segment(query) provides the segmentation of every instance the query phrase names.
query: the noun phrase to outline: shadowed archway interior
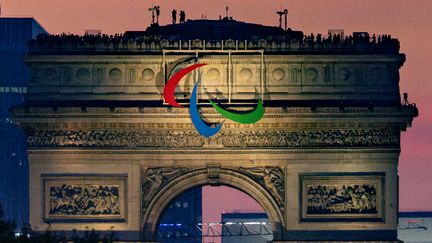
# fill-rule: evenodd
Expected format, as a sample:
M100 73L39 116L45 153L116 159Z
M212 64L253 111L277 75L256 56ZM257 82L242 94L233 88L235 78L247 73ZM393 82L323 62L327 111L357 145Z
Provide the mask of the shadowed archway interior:
M207 242L218 243L259 242L264 243L273 240L273 232L267 215L257 201L244 192L229 186L220 185L216 186L207 185L194 187L183 192L170 202L161 215L157 230L157 238L158 242L167 243L180 243L184 242L193 243L202 243Z

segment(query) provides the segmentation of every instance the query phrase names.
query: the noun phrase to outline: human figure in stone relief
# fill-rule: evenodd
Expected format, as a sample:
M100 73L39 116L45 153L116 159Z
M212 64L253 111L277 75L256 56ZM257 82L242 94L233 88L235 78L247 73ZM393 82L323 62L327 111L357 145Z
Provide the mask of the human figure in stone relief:
M63 189L61 189L61 196L56 198L54 204L54 213L56 214L61 213L59 214L65 213L64 211L65 209L70 211L71 210L77 210L78 208L75 202L67 195L65 190Z
M146 180L151 183L149 184L151 185L148 191L148 195L152 195L155 192L162 186L164 179L165 178L172 175L185 170L184 168L162 168L158 167L160 168L152 168L147 171Z
M151 182L151 185L148 192L149 195L153 194L154 190L155 191L162 185L163 181L163 177L161 168L157 168L159 169L154 169L147 175L146 179Z
M265 187L275 196L279 203L284 201L278 191L278 186L283 186L283 179L280 174L276 168L268 167L259 167L255 168L247 169L246 171L254 175L262 177L264 182Z

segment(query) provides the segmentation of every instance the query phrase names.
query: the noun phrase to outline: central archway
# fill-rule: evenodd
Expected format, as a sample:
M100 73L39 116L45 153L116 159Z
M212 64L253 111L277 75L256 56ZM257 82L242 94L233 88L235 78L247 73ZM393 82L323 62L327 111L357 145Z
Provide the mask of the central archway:
M203 168L192 170L169 181L166 185L161 187L150 200L143 212L143 221L142 225L143 233L143 239L146 241L156 241L157 235L157 228L161 217L165 209L173 199L187 190L197 186L212 185L225 185L235 188L244 192L257 201L267 214L272 226L274 240L278 240L283 238L284 228L284 220L282 210L268 191L260 184L250 177L232 169L222 168Z

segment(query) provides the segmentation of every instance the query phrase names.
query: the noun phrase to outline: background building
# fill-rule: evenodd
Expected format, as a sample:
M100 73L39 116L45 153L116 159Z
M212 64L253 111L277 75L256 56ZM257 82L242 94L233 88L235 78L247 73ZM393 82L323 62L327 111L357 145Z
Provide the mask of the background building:
M0 135L0 203L3 207L7 219L16 221L18 229L22 228L23 223L28 222L28 165L27 161L25 136L23 132L14 125L12 123L8 112L11 107L21 103L26 89L29 72L28 68L24 62L28 49L27 44L28 40L33 39L40 33L46 32L40 24L34 19L30 17L1 17L0 22Z
M179 243L184 242L197 243L201 243L201 233L197 227L202 221L202 187L196 187L190 190L189 190L182 194L174 201L171 204L166 210L164 215L162 216L159 227L159 237L162 242L167 243Z
M411 242L431 242L432 238L432 212L400 212L399 214L398 237L398 239L404 242L410 243Z
M222 222L224 225L223 230L222 243L265 243L273 240L272 233L270 223L266 214L264 213L226 213L222 215Z

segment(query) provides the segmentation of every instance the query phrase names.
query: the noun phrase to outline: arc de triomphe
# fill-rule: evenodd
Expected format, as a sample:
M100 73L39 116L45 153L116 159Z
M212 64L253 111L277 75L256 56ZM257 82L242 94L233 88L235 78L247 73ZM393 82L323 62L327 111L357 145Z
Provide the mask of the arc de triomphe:
M398 184L398 159L400 151L400 133L409 127L418 110L412 104L400 105L399 70L405 60L404 54L399 53L399 42L392 38L378 43L367 40L360 43L306 42L292 33L281 31L279 36L272 32L266 38L246 39L227 38L214 40L156 37L144 34L144 41L134 38L119 43L115 41L78 44L64 40L60 43L34 41L30 43L30 53L27 59L31 72L27 101L23 107L14 109L15 119L28 135L28 150L30 169L30 223L35 231L59 231L112 230L125 239L155 241L158 219L171 200L189 188L204 185L227 185L244 191L256 200L266 212L273 227L275 241L353 241L367 240L392 242L397 240ZM213 122L225 120L203 99L210 97L235 110L249 110L262 97L265 109L264 117L256 124L241 124L226 120L220 132L209 138L199 135L191 122L187 108L171 108L164 103L162 91L167 79L179 69L195 63L208 64L192 72L181 81L176 91L176 98L186 106L194 83L199 78L202 82L199 97L202 116ZM237 28L246 28L249 24L233 21ZM273 27L253 26L257 29L277 31Z

